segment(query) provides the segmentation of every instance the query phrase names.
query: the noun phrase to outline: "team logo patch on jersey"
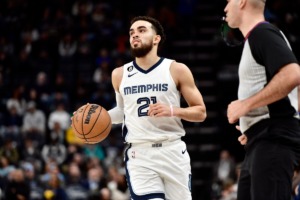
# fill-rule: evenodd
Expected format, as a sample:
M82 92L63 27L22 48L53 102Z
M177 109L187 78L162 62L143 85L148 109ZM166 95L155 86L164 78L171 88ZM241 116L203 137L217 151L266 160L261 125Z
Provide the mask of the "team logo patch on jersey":
M133 70L133 66L132 65L128 67L127 70L129 72L131 72Z

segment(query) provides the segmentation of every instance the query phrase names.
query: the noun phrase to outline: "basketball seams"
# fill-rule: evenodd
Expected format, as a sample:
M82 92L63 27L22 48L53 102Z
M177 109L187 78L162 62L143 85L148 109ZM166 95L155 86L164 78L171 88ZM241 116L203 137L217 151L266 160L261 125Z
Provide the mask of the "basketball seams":
M84 115L87 108L91 106L90 105L89 103L85 108L82 115L83 116L82 119L82 124L81 124L83 139L87 142L88 142L85 136L84 132L83 128L84 130Z
M81 139L92 139L99 136L105 132L111 125L111 118L109 122L110 123L108 123L106 128L101 132L95 136L88 138L84 138L78 137ZM89 142L90 144L90 141Z
M83 135L83 133L78 131L78 129L76 127L76 123L74 123L75 118L77 114L77 113L73 116L72 120L73 126L76 132L80 134L81 135ZM81 108L80 106L79 110ZM86 105L86 107L87 107L87 106Z

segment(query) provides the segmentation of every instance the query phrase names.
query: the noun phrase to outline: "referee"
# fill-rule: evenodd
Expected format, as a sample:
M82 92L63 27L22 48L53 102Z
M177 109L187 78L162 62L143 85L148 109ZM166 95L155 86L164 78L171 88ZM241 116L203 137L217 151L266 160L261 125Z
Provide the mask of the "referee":
M246 154L242 167L238 187L238 200L290 200L292 192L292 180L294 167L299 164L300 146L300 135L298 107L297 88L300 84L300 69L297 61L284 34L277 28L265 20L264 16L265 0L228 0L225 9L226 17L226 21L231 28L239 28L245 38L245 42L239 67L239 79L238 100L231 102L228 106L227 115L229 123L234 124L239 120L239 126L236 127L241 131L242 135L238 138L241 144L245 145Z

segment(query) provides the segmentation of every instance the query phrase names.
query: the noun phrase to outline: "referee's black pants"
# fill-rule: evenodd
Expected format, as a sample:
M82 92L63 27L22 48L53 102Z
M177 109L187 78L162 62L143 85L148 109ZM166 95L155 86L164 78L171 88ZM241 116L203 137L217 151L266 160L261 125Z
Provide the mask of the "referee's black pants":
M294 169L293 162L294 158L294 154L292 150L287 146L269 141L261 140L256 143L251 149L246 151L245 159L242 165L241 170L238 187L238 200L291 200L292 188L292 180Z

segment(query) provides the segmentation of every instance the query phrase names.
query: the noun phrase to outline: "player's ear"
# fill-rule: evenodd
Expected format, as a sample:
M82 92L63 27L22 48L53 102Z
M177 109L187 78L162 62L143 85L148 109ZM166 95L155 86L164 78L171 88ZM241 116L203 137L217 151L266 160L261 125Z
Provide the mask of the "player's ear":
M239 6L241 9L244 8L248 0L239 0Z
M155 35L153 42L154 45L158 45L161 40L161 36L159 35Z

